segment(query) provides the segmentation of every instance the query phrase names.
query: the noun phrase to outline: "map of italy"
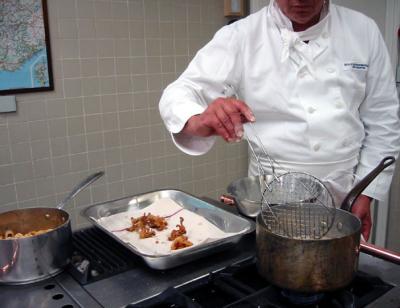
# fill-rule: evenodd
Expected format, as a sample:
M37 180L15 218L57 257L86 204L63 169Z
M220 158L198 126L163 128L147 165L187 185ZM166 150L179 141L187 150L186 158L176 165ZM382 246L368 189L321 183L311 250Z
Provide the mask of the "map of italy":
M42 5L40 0L0 0L0 91L5 90L45 87L49 86L49 79L47 65L47 57Z

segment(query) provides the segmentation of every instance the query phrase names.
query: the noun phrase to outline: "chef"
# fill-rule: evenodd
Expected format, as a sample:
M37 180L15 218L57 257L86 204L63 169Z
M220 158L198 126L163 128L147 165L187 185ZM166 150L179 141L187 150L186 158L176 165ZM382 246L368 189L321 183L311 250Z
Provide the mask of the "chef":
M200 50L180 77L165 89L159 104L161 115L177 147L187 154L200 155L210 150L218 135L228 142L238 142L246 134L252 134L245 122L252 122L270 156L274 158L283 170L306 172L323 179L340 171L353 174L358 178L362 178L377 165L384 156L391 155L397 157L400 145L400 128L398 114L398 99L390 61L386 47L378 28L373 20L358 12L321 0L272 0L268 6L249 16L219 30L211 41ZM370 206L372 199L382 200L389 189L394 167L387 169L376 178L356 201L351 211L363 221L362 234L368 241L371 227ZM271 168L269 162L255 141L256 150L265 169ZM253 155L249 155L249 175L258 174L257 165Z

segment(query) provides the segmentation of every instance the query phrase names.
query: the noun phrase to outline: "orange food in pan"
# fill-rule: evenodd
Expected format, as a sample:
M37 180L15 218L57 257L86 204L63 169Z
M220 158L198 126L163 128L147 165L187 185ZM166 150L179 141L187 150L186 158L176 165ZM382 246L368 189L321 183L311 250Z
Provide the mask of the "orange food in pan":
M3 235L1 233L0 236L0 240L3 239L14 239L31 237L37 235L38 235L49 232L50 231L54 229L42 229L44 230L31 231L27 233L24 234L20 233L16 233L11 230L9 230L5 231Z

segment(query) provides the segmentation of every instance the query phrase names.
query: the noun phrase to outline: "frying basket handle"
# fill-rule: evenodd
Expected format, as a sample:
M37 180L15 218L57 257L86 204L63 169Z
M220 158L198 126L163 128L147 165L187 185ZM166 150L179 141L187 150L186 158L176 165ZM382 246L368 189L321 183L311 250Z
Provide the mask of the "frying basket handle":
M388 156L383 158L379 164L358 183L356 184L350 192L345 198L342 203L341 208L342 209L350 212L353 205L355 201L358 197L371 182L385 169L394 163L396 159L392 156Z

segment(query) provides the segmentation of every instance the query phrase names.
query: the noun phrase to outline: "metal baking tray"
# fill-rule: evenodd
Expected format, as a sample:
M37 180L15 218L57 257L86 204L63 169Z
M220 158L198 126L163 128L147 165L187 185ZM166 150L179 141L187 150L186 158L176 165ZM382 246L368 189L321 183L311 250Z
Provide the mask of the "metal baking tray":
M228 248L236 243L246 234L253 232L255 229L255 224L251 221L226 211L191 195L182 191L176 190L160 190L114 200L92 205L82 211L82 215L96 226L120 243L142 258L148 266L154 269L161 270L172 268L216 252ZM220 239L212 242L199 245L192 248L171 254L154 256L141 253L132 245L121 240L117 236L100 225L97 221L98 219L130 210L137 210L145 208L161 198L170 198L184 208L202 216L223 231L237 234Z

